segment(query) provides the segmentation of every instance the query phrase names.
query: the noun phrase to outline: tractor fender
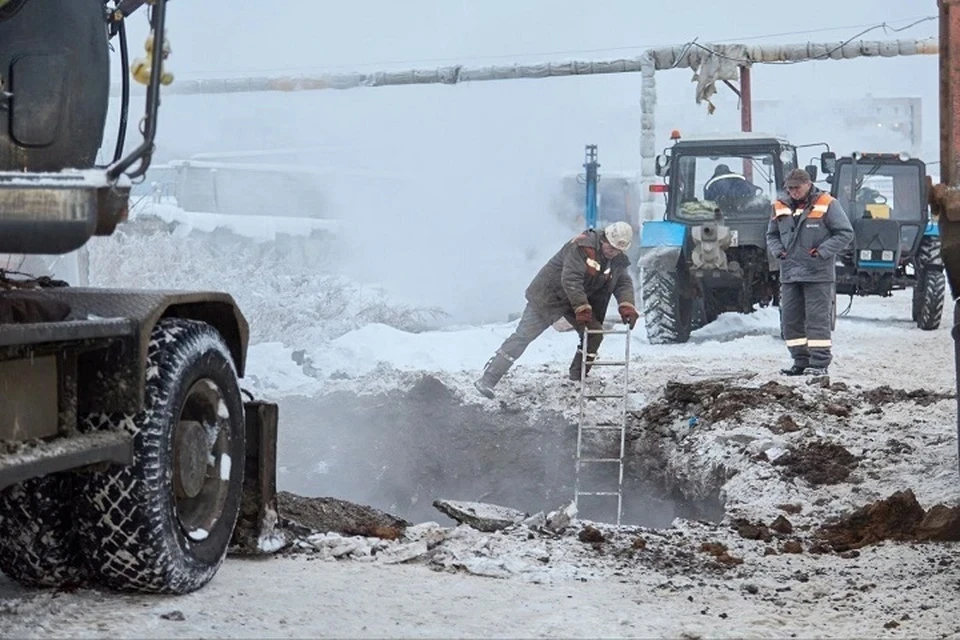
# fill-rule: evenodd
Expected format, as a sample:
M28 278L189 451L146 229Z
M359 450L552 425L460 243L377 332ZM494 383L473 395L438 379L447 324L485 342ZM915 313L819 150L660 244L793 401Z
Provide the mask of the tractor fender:
M688 237L688 227L684 224L668 221L645 221L642 226L640 232L638 266L643 269L661 271L676 271Z

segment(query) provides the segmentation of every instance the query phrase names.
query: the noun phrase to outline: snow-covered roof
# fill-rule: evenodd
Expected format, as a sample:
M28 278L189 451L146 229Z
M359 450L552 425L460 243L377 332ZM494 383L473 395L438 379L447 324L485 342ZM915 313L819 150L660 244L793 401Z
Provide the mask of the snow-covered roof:
M680 142L715 142L757 140L768 140L773 139L783 143L789 143L785 137L777 134L761 132L738 132L720 133L694 134L681 134Z

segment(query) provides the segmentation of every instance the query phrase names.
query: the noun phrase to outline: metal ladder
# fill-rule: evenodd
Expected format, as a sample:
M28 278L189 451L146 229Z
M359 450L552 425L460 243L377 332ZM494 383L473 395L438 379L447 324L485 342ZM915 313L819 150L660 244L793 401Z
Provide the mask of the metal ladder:
M629 391L629 372L631 329L627 327L622 329L584 329L581 341L582 356L579 401L579 416L576 453L576 470L574 504L579 510L580 496L617 496L616 524L620 526L622 517L623 465L625 445L627 406L627 398ZM625 335L625 352L623 360L593 360L591 367L622 367L623 389L618 393L589 393L586 377L587 355L587 339L590 334ZM619 457L607 457L591 458L582 456L583 435L585 431L614 431L619 430ZM585 464L609 465L616 464L618 476L617 491L581 491L581 470ZM596 399L621 399L621 408L619 425L587 423L587 401Z

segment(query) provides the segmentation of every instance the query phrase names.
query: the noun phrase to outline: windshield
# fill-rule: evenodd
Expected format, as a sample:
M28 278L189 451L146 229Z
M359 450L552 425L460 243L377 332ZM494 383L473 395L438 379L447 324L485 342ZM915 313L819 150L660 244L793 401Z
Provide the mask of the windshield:
M725 220L769 217L771 204L775 198L777 189L773 153L752 153L737 155L719 155L705 156L681 155L673 161L677 163L673 178L679 182L672 190L672 198L668 205L677 218L693 220L712 219L719 210Z
M920 166L916 164L874 164L861 162L856 164L856 177L854 177L853 164L844 162L840 165L836 177L838 187L834 188L835 196L851 219L864 218L886 218L904 221L916 221L921 220L925 207L921 200L922 175ZM856 202L852 204L850 193L858 188Z

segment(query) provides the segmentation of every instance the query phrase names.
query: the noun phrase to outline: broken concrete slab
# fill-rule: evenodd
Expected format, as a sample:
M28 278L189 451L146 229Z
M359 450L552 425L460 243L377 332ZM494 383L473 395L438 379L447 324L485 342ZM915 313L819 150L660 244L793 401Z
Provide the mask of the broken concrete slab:
M480 531L489 532L499 531L521 523L528 517L527 513L507 507L486 503L438 499L433 502L433 506L446 515L457 521Z
M544 527L551 532L558 534L562 533L570 524L575 519L578 512L577 508L574 502L572 502L557 510L550 512L546 517L546 521Z
M419 558L426 555L429 551L426 541L417 541L408 543L395 545L387 548L379 553L377 557L377 561L384 564L398 564L408 562Z

